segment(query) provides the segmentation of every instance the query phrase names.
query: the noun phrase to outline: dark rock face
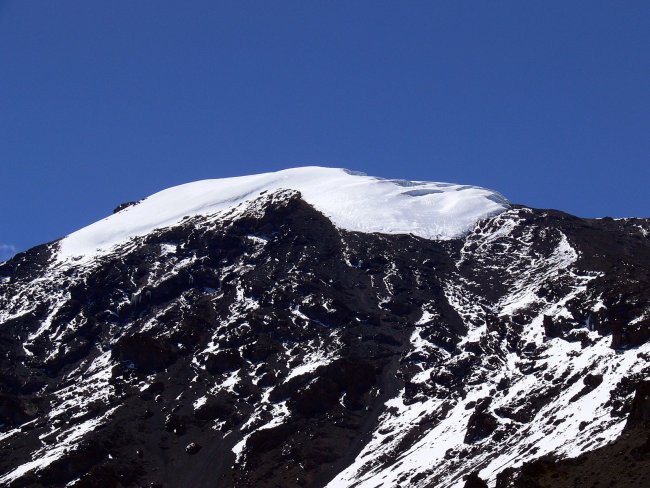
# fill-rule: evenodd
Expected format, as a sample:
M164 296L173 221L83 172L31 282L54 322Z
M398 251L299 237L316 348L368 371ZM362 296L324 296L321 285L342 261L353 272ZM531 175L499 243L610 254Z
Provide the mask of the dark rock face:
M636 389L633 401L632 400L631 410L627 420L626 429L631 429L637 427L642 427L650 423L650 381L644 381L639 383Z
M496 417L486 410L489 405L489 402L480 402L476 407L469 419L464 440L467 443L474 443L487 437L493 433L498 427L498 421Z
M138 204L141 201L128 201L130 202L125 202L118 205L113 211L114 214L119 212L125 209Z
M57 262L57 243L40 246L0 264L0 360L0 484L7 486L204 486L271 487L352 485L360 481L373 486L486 486L481 470L552 454L565 445L595 453L613 439L630 411L634 426L647 421L645 394L632 399L639 379L649 374L646 347L650 334L650 224L644 220L583 220L558 212L515 208L478 224L466 238L452 241L432 241L404 235L365 234L341 231L292 191L261 196L236 214L218 219L192 217L173 227L157 230L90 262ZM540 484L527 469L505 470L498 480L505 487L524 477ZM645 464L644 443L630 445L629 455ZM555 440L546 451L536 445L542 436ZM545 474L554 461L541 461Z
M201 450L202 445L201 447L199 444L193 443L191 443L186 446L185 450L189 455L193 455L197 453Z
M480 478L476 473L472 473L466 477L464 488L488 488L487 483Z
M137 333L129 336L123 336L115 342L112 348L112 357L124 365L128 368L145 372L152 373L163 370L174 362L177 358L173 345L159 338L153 337L141 333Z

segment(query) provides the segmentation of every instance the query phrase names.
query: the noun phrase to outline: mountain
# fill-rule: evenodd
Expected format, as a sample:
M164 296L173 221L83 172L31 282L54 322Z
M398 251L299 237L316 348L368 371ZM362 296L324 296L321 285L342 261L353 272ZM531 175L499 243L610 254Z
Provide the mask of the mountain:
M293 487L473 487L648 486L650 478L650 219L582 219L562 212L515 205L496 192L472 186L375 178L346 170L311 167L245 177L202 181L164 190L141 201L120 205L114 214L60 240L33 248L0 265L0 486Z

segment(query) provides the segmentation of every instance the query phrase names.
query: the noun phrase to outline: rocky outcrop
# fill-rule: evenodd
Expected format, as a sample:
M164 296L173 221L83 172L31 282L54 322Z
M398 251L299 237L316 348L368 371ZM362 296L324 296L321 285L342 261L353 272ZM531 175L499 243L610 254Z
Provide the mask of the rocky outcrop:
M626 429L631 429L644 426L650 424L650 381L641 381L636 388L630 411L626 425Z

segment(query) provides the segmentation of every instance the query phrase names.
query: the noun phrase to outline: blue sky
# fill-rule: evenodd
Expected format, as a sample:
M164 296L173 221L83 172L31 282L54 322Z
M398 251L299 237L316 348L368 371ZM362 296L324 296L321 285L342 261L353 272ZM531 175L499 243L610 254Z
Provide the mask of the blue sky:
M56 0L0 1L0 257L61 236L108 214L120 202L137 199L164 188L193 180L254 173L308 164L348 167L378 176L458 182L496 188L515 203L562 209L581 216L650 216L650 89L650 2L554 1L273 1Z

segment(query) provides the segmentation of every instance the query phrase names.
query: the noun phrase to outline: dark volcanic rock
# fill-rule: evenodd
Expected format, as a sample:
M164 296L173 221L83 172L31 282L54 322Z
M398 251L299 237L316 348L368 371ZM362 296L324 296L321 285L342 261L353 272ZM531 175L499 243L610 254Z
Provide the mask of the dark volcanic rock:
M602 478L604 487L625 467L628 486L645 486L648 470L648 353L645 345L650 337L650 224L643 219L583 220L560 212L517 207L478 223L466 236L446 242L410 236L348 232L337 228L293 191L270 192L219 216L189 217L171 227L155 230L91 261L56 262L57 243L39 246L0 264L0 486L323 487L337 476L337 486L352 486L363 478L371 486L487 486L476 474L496 459L506 468L499 476L500 487L568 486ZM585 452L578 460L558 459L533 440L538 433ZM613 445L612 432L618 432L629 412L628 429ZM525 463L521 470L508 468L514 461Z
M626 425L626 429L630 429L636 427L641 427L650 422L650 381L643 381L637 386L631 408Z
M128 201L130 202L125 202L118 205L113 211L114 214L119 212L127 208L138 204L141 201Z
M202 446L198 444L195 443L191 443L186 446L185 450L189 455L193 455L198 453L201 450Z
M127 368L133 368L148 373L159 371L164 369L175 361L177 357L174 346L163 339L157 338L142 334L134 334L136 335L122 337L115 344L112 349L114 358L124 363Z
M205 363L206 370L212 374L219 374L236 370L242 366L243 362L239 351L235 349L231 349L208 354Z
M493 433L498 426L498 420L493 414L488 411L489 401L482 401L478 402L472 414L469 419L464 440L465 443L473 443L487 437Z
M544 315L543 322L544 330L547 337L551 338L564 337L564 332L562 326L559 322L554 320L550 317L548 315Z
M477 473L473 473L465 477L465 483L464 488L488 488L487 483L479 477Z

